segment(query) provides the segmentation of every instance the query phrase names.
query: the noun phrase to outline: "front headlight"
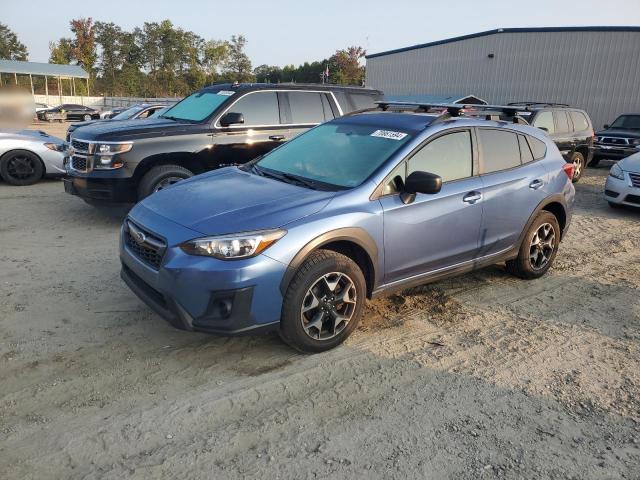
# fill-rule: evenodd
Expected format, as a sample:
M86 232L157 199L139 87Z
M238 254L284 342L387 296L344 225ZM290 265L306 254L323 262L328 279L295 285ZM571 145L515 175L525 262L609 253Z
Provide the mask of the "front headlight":
M120 142L118 143L100 143L96 144L93 151L95 156L94 169L115 169L120 168L124 165L122 161L118 159L116 155L119 154L125 153L131 150L133 146L133 142Z
M62 144L58 143L45 143L44 146L49 149L55 151L60 152L64 152L65 150L65 145L63 142Z
M622 180L624 180L624 172L618 164L614 164L610 170L609 175L615 178Z
M193 240L183 243L180 247L186 254L201 256L208 256L224 260L241 259L255 256L262 252L272 245L286 234L286 230L276 229L278 230L271 230L252 232L230 235L207 237Z

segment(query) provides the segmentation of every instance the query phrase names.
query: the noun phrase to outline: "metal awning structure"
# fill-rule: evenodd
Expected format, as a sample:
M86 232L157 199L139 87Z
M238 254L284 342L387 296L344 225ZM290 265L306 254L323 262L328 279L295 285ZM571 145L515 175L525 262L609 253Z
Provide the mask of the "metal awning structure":
M48 78L51 77L58 79L59 92L61 90L61 80L70 80L72 93L75 96L75 79L84 79L87 83L87 96L89 92L89 81L90 75L81 67L77 65L66 65L46 63L6 60L0 60L0 85L9 84L12 77L16 85L18 84L18 75L29 75L32 93L34 93L33 86L33 76L40 76L45 77L45 86L47 96L48 94ZM9 77L9 81L4 79Z

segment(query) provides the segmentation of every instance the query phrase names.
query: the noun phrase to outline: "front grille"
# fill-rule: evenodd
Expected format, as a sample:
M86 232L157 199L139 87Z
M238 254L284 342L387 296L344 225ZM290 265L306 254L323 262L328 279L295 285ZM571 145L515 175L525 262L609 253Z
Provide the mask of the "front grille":
M630 178L631 180L632 186L639 188L640 188L640 174L636 173L629 173Z
M83 171L87 171L87 160L85 157L73 156L71 160L71 166L74 170Z
M82 152L89 152L90 143L83 141L80 140L72 139L71 144L73 148L77 151Z
M125 243L132 254L148 265L157 270L160 267L166 246L165 242L151 233L128 220L126 220L124 232L124 237Z
M630 142L628 138L615 137L600 137L599 139L599 143L606 145L610 145L625 146L630 144Z
M640 205L640 196L636 195L627 195L624 200L626 202L635 204Z

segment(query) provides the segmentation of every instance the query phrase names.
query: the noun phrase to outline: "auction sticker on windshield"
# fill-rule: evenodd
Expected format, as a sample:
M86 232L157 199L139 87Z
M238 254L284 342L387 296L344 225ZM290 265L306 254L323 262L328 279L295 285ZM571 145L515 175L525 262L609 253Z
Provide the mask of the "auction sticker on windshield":
M398 141L404 139L408 134L401 132L392 131L384 130L377 130L369 136L396 140Z
M235 94L237 92L232 91L228 91L222 90L217 92L218 95L229 96L231 96Z

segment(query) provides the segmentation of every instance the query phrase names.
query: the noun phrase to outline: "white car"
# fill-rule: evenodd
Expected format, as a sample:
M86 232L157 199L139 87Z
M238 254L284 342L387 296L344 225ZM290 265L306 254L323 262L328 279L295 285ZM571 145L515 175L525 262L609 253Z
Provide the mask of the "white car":
M612 166L606 182L604 195L610 206L615 208L623 205L635 207L640 207L640 153L636 153L621 160Z
M0 131L0 176L7 184L21 186L30 185L35 183L45 176L64 175L64 161L66 149L66 143L61 139L49 135L44 132L35 130Z

